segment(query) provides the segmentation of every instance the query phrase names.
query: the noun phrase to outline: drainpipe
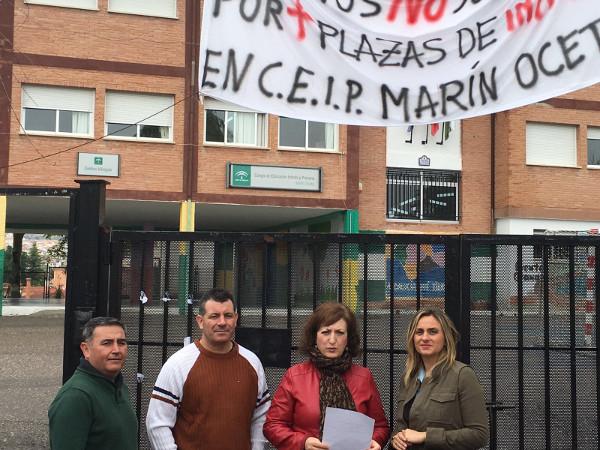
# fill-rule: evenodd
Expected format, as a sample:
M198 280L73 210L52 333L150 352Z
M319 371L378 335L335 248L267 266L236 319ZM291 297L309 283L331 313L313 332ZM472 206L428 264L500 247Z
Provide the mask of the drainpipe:
M491 161L490 166L491 174L490 178L491 184L490 188L491 192L490 199L491 204L490 211L490 228L491 234L496 234L495 209L495 163L496 141L496 113L491 113L491 140L490 144L491 152Z

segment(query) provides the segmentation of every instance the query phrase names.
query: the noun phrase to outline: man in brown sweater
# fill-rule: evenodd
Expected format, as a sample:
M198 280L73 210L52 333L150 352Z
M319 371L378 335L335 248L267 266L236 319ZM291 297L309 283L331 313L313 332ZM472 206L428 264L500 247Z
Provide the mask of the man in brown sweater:
M231 293L221 289L212 289L201 298L199 314L196 319L202 334L201 339L181 349L167 360L157 378L149 405L146 422L149 441L154 450L263 450L267 446L261 430L270 404L270 397L262 364L254 353L234 342L233 337L238 317Z

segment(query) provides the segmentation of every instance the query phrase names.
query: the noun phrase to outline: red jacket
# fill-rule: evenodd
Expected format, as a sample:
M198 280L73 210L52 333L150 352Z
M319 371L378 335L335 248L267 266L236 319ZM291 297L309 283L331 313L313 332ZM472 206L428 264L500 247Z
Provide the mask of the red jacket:
M264 436L279 450L303 450L306 439L310 437L319 437L320 417L319 392L320 374L317 368L310 362L305 362L291 367L285 374L275 394L263 428ZM377 387L369 369L353 364L342 376L355 403L357 411L375 419L374 431L372 439L378 442L383 448L389 437L389 428Z

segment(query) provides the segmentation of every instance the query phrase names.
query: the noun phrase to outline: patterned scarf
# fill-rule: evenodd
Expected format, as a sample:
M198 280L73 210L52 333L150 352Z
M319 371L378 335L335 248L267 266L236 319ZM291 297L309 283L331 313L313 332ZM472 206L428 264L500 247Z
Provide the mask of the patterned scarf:
M338 358L327 358L315 347L309 354L310 360L317 368L321 373L319 394L320 400L320 440L322 437L326 407L335 407L355 411L356 407L353 399L341 375L351 367L352 363L352 358L346 348L343 354Z

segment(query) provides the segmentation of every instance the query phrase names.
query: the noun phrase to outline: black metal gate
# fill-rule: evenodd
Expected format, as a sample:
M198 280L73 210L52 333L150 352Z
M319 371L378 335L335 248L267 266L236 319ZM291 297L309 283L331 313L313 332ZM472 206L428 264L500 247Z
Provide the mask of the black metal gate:
M461 325L463 337L470 342L470 362L484 385L491 412L491 449L598 449L600 429L598 425L600 398L597 315L600 290L600 262L597 257L600 241L599 237L573 236L462 236L463 307L471 310Z
M200 337L194 324L195 303L206 290L216 286L232 290L239 305L239 339L248 339L247 329L289 330L292 339L287 358L293 364L304 359L296 350L304 320L320 302L342 301L355 310L361 329L364 352L359 362L371 368L378 385L388 417L393 424L396 387L405 363L405 330L414 311L427 306L443 307L454 320L462 334L459 359L471 363L484 386L489 407L492 436L490 449L598 448L598 390L596 334L597 263L595 257L600 239L580 238L476 236L376 235L112 232L109 314L121 317L127 326L131 352L125 373L140 420L140 448L147 448L144 421L152 386L164 361L191 339ZM263 359L270 388L274 391L285 370L275 357L270 364Z

